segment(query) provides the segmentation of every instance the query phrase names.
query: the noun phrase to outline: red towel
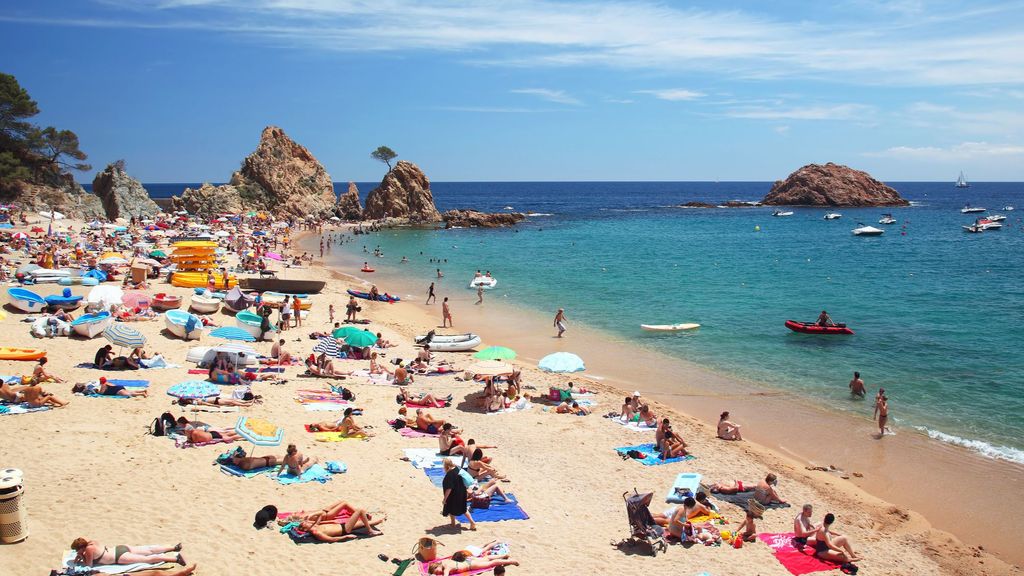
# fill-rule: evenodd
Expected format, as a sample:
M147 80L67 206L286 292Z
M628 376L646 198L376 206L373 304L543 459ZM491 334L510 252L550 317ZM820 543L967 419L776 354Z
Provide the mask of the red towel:
M763 534L758 534L758 538L773 550L776 558L790 573L796 576L814 572L838 569L839 565L819 559L814 556L814 548L810 546L794 546L793 533L773 534Z

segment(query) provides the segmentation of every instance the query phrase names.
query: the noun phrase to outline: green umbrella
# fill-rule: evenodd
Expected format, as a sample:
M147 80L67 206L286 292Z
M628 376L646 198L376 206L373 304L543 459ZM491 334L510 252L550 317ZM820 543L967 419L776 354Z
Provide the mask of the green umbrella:
M150 258L151 257L156 258L166 258L167 254L162 250L154 250L149 253Z
M360 347L364 347L371 346L376 343L377 339L376 335L367 331L361 331L352 333L345 337L345 342L351 346Z
M510 360L515 359L517 355L515 351L509 348L501 346L490 346L480 351L473 355L475 358L483 360Z
M343 326L336 329L331 333L334 338L340 338L344 339L350 334L360 332L364 330L350 325L348 326Z

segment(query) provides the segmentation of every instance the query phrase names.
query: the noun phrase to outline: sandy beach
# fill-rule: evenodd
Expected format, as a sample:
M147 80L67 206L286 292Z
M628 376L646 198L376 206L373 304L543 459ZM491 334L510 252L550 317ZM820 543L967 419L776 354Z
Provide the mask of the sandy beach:
M464 436L499 448L487 451L496 467L511 480L501 486L516 497L529 519L479 523L477 532L451 530L440 513L441 493L421 471L401 459L405 448L437 449L436 438L405 438L385 423L396 415L395 389L353 376L344 381L365 413L356 421L373 426L374 438L317 443L302 425L331 418L335 412L311 412L295 401L296 390L326 389L327 381L300 377L298 366L286 369L287 385L254 384L264 403L233 413L198 413L200 419L214 426L231 427L240 414L261 417L285 429L284 443L294 443L308 456L345 462L349 470L325 482L283 486L267 477L241 478L224 475L213 462L218 454L239 444L178 448L172 440L146 434L149 423L166 410L181 414L165 393L168 387L189 378L185 356L189 347L218 341L186 342L166 336L162 319L131 324L148 338L147 349L182 367L115 375L150 380L149 398L115 400L70 395L71 383L95 380L106 373L75 366L88 361L104 339L34 339L19 313L7 310L4 345L46 348L50 372L66 379L68 384L46 384L46 389L71 402L68 407L29 414L0 416L0 433L9 440L0 449L0 466L24 470L30 538L19 544L0 546L0 566L10 574L46 573L57 566L73 539L82 536L108 544L183 544L183 557L200 565L197 574L276 574L297 569L309 574L391 574L395 567L378 559L378 554L407 559L417 538L433 534L449 552L497 539L507 543L519 567L509 567L509 574L648 571L716 575L789 575L764 543L748 544L742 548L673 545L658 558L640 557L613 545L629 535L622 493L634 490L655 493L652 511L665 509L664 497L677 473L698 472L708 481L757 480L772 471L780 477L779 492L796 507L767 511L757 527L760 533L788 533L801 503L814 503L816 521L829 510L839 518L834 531L848 535L862 556L861 574L1016 574L1021 570L932 526L922 515L871 496L853 483L830 474L805 470L803 462L753 443L718 441L707 423L653 400L656 415L670 417L689 444L695 460L652 467L621 459L612 449L653 440L653 432L632 432L599 416L618 409L626 392L614 379L595 381L537 371L528 345L483 333L485 343L521 348L522 381L539 393L572 380L597 390L595 414L584 417L557 414L538 405L525 412L487 415L474 406L482 385L450 375L417 378L411 389L455 397L451 407L430 411L464 428ZM388 515L381 536L334 544L298 545L275 530L253 530L253 514L267 503L286 511L317 509L339 500ZM373 320L369 327L399 345L386 350L386 359L414 357L412 336L437 326L438 316L410 303L363 302L362 316ZM282 278L328 279L326 290L311 298L312 311L302 328L285 332L290 351L306 356L312 345L308 332L329 329L328 303L343 317L346 289L361 283L315 263L311 268L282 270ZM29 375L33 363L1 361L0 374ZM744 516L735 505L720 505L732 530ZM469 354L441 354L460 368L473 362ZM151 289L188 297L190 290L159 283ZM366 361L343 360L341 370L366 369ZM558 344L586 356L577 340ZM41 294L59 293L58 285L37 286ZM458 328L469 312L463 305L455 313ZM284 454L282 447L257 449L257 454ZM233 325L233 318L221 312L215 316L222 325ZM258 351L269 354L270 343L256 343ZM554 350L544 333L543 348ZM595 374L603 363L594 358Z

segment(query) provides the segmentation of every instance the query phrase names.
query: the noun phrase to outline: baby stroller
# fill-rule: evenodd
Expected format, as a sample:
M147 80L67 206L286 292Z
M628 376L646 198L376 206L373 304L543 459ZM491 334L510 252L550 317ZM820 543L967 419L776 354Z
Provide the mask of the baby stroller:
M653 497L653 493L639 494L634 488L634 494L629 496L628 491L622 495L626 505L631 534L631 536L619 543L633 547L641 545L649 549L652 556L656 556L659 551L666 552L668 546L663 534L663 528L656 524L648 507Z

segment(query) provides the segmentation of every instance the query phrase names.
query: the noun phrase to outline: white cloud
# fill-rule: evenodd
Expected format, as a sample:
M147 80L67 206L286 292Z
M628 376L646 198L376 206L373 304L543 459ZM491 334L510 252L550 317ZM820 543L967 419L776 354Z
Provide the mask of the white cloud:
M644 90L638 90L634 93L643 94L649 94L661 100L674 101L690 101L705 97L704 93L692 90L676 89Z
M864 156L881 157L888 157L907 160L949 163L955 161L963 161L975 159L983 159L995 157L1012 157L1019 156L1024 158L1024 145L1012 144L991 144L987 142L965 142L947 147L926 146L922 147L898 146L889 148L883 151L865 153Z
M731 9L699 9L646 0L625 3L612 0L584 0L572 3L555 0L480 0L473 2L410 0L348 1L334 0L104 0L108 8L103 18L75 18L69 9L49 16L0 15L0 20L57 25L211 30L289 46L308 45L317 49L353 52L418 50L460 52L466 61L482 65L527 66L593 66L673 72L702 72L735 78L759 79L804 78L850 83L918 86L941 85L970 86L1024 84L1024 27L1019 26L1023 9L1020 3L974 2L968 4L929 6L922 14L913 0L903 0L896 10L857 10L855 6L824 7L790 20ZM35 3L32 9L45 11L47 3Z
M785 135L789 134L790 126L786 125L779 125L781 126L776 126L774 129L775 132L781 135Z
M866 121L870 119L874 112L874 108L860 104L847 103L832 105L808 105L804 106L790 105L771 106L761 105L752 105L729 108L721 113L725 116L735 118L766 120L850 120Z
M512 93L536 96L544 100L551 102L578 106L584 104L578 99L571 96L562 90L557 90L542 88L526 88L522 89L515 89L511 90Z

